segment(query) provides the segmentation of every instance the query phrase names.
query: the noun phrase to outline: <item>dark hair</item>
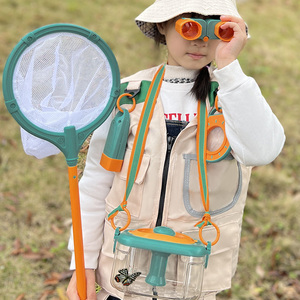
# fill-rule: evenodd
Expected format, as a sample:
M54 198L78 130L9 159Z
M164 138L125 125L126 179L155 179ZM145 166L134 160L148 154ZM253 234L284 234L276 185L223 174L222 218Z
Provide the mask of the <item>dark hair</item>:
M161 34L157 28L157 25L155 24L153 36L156 46L159 47L161 44L166 45L166 43L165 36ZM165 23L164 21L163 23Z
M210 86L211 80L208 68L209 67L205 66L199 71L195 80L195 82L190 92L193 95L197 98L197 100L203 101L205 102L208 95L210 91Z

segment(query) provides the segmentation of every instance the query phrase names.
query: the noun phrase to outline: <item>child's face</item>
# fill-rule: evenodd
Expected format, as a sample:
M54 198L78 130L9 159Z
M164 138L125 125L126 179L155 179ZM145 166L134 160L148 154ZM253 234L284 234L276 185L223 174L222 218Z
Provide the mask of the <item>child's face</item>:
M216 49L221 40L210 40L206 42L199 39L192 41L187 40L182 37L175 29L175 24L177 20L183 17L187 18L191 16L190 14L184 14L164 23L157 24L159 32L165 36L167 46L168 50L168 65L181 66L187 69L191 69L196 70L200 69L209 64L215 57Z

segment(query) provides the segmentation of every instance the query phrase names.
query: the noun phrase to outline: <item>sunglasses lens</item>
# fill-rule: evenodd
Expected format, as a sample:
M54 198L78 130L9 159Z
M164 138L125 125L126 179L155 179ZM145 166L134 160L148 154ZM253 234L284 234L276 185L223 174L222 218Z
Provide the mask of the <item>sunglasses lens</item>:
M191 40L198 38L199 34L199 27L196 22L186 22L182 27L182 34L186 39Z

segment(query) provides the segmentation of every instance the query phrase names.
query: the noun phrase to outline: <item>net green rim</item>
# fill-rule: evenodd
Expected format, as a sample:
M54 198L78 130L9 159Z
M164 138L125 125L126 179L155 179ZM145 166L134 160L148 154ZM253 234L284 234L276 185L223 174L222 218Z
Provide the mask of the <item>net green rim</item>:
M14 48L7 59L3 74L3 83L2 85L5 104L9 112L22 128L34 135L50 142L60 149L64 153L68 166L75 166L77 163L78 154L83 143L88 136L108 118L115 105L120 92L120 74L118 64L114 55L107 43L96 33L80 26L72 24L51 24L39 28L25 35ZM21 111L13 93L13 77L15 68L20 57L25 50L39 39L47 35L62 32L71 33L83 36L100 48L107 58L112 72L112 86L110 96L106 106L100 115L93 121L87 125L81 128L76 130L74 126L69 126L64 128L64 132L53 132L40 128L27 119Z

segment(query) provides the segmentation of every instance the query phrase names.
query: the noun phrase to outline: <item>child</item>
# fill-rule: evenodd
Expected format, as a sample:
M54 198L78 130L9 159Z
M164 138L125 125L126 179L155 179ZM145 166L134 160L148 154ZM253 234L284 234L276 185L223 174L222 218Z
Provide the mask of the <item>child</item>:
M232 149L230 157L217 163L207 164L207 171L210 197L211 219L220 229L220 240L212 249L208 267L205 271L201 299L216 299L216 294L222 290L230 288L237 263L241 226L248 185L252 166L268 164L276 158L282 149L285 139L283 128L261 94L260 90L254 79L246 76L241 69L237 58L247 41L247 27L237 11L235 0L157 0L136 18L137 25L145 35L167 46L168 56L164 77L150 125L141 166L129 199L127 208L131 213L132 219L129 228L152 228L159 225L171 227L175 232L191 231L203 214L197 169L195 158L196 151L197 105L199 101L206 101L208 112L212 109L208 100L211 81L219 82L218 103L222 110L225 120L226 135ZM122 170L114 174L103 169L99 163L111 119L95 131L90 144L85 171L80 183L80 191L83 227L88 299L96 299L94 283L96 278L102 288L97 299L127 299L110 285L110 275L113 258L113 246L114 230L107 220L107 215L122 202L125 189L128 159L142 108L144 103L138 102L137 106L130 114L130 131L128 137L126 154ZM218 39L205 39L188 40L181 36L175 28L176 21L183 18L212 19L219 18L226 23L220 29L233 32L233 37L229 42ZM122 80L129 90L143 81L151 82L158 66L138 73ZM216 148L225 135L216 129L208 136L208 148ZM76 292L76 277L75 271L68 288L69 299L79 299ZM121 227L127 222L120 212L113 221ZM208 227L204 229L211 233L211 240L215 239L215 231ZM73 250L72 236L68 248ZM212 64L213 60L217 67L213 69ZM70 266L74 269L74 258Z

